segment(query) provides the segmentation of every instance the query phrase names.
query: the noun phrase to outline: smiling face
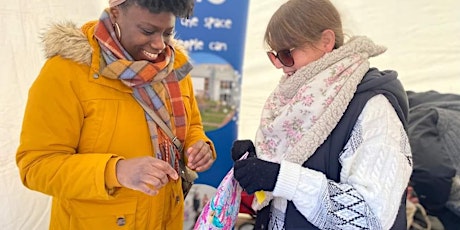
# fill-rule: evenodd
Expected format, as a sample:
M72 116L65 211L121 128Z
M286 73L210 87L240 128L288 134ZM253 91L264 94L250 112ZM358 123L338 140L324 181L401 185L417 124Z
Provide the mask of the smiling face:
M112 20L118 24L120 28L121 34L120 42L125 49L136 61L141 60L147 60L153 62L157 60L159 54L162 52L173 36L175 23L175 17L173 13L169 12L151 13L148 9L140 7L136 3L125 8L115 7L111 8Z

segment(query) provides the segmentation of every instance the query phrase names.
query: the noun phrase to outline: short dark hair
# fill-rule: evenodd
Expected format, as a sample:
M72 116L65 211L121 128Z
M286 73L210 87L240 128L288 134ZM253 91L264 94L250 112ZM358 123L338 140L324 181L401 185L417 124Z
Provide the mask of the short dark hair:
M138 6L146 8L152 13L171 12L177 17L184 18L189 18L193 14L194 4L194 0L127 0L121 4L120 3L120 7L125 8L134 4L137 4Z

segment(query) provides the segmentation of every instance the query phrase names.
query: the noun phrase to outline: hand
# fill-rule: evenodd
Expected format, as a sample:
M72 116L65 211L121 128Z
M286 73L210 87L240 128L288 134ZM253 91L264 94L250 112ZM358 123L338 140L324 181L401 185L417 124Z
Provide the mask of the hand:
M177 180L179 177L176 171L166 162L162 160L151 157L138 157L140 158L135 158L123 160L118 160L116 168L116 175L119 183L125 187L135 190L137 190L149 195L154 195L158 194L158 190L168 183L170 179Z
M205 142L201 140L200 140L187 149L186 154L188 158L188 161L187 166L191 169L195 171L200 172L204 171L210 168L215 160L213 156L213 153L210 146Z
M234 178L238 181L242 188L246 190L249 195L257 191L263 190L264 191L273 191L274 187L275 187L280 168L279 164L262 160L254 157L249 158L237 161L234 164Z
M250 140L237 140L233 142L233 145L231 150L232 152L232 157L233 161L237 161L238 160L247 152L249 153L247 157L248 158L257 156L256 155L256 151L253 142Z

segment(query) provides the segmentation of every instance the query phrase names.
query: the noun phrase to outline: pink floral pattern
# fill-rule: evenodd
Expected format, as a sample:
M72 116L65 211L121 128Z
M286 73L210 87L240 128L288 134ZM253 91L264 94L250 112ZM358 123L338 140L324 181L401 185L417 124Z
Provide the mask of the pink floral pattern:
M336 125L345 111L358 85L369 68L368 56L375 56L386 51L385 47L375 45L371 40L365 37L353 37L347 45L326 54L321 58L301 68L291 76L284 75L277 87L267 99L262 112L260 125L257 131L255 141L256 151L259 158L264 160L279 163L284 159L299 164L307 160L324 141ZM256 211L268 203L257 206L258 201L254 200L253 207ZM267 199L272 199L272 194L267 192Z
M242 188L233 176L233 168L230 169L217 188L216 194L206 203L202 210L200 215L195 223L194 230L232 230L237 220L240 205ZM245 159L249 153L245 153L241 159Z

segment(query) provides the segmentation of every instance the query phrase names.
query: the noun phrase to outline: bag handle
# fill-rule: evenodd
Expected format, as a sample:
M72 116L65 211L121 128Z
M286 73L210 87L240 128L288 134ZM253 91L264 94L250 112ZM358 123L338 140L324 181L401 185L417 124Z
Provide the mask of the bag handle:
M159 126L167 135L171 140L176 147L180 152L182 156L180 157L183 158L184 156L182 143L180 141L173 133L171 130L155 112L142 101L137 98L134 96L133 96L148 114Z

